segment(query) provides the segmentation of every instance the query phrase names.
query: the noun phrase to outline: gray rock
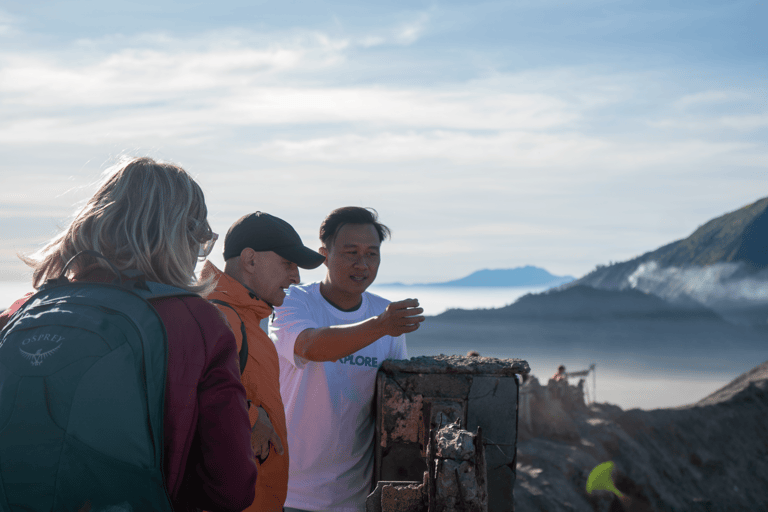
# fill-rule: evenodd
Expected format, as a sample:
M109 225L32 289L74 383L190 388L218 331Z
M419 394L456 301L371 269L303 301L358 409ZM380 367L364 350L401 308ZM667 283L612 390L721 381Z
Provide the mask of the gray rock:
M457 423L453 423L441 428L437 433L435 437L437 452L437 456L444 459L451 459L457 461L467 461L472 459L475 454L474 437L470 432L461 429Z

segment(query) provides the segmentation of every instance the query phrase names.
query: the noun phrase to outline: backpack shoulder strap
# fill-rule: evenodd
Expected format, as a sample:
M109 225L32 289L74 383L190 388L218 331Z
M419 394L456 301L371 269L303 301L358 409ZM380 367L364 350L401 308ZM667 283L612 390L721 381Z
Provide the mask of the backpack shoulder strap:
M161 283L146 281L145 284L148 290L141 290L138 286L132 290L148 300L162 298L178 296L198 296L200 295L173 286ZM210 299L209 302L227 307L234 311L240 321L242 340L241 348L239 352L239 361L240 371L242 375L247 363L248 351L246 328L245 325L236 309L226 302L215 299Z
M244 322L235 308L228 303L224 301L216 299L207 299L212 303L226 307L235 312L240 322L240 326L242 338L241 348L239 353L240 371L242 375L247 363L248 349L246 328Z
M174 286L156 282L147 281L135 286L130 290L138 294L147 300L178 296L200 296L197 294ZM142 285L147 286L144 290Z
M0 329L6 325L10 322L10 318L19 310L23 307L34 294L33 292L29 292L23 297L15 301L9 308L4 311L0 311Z

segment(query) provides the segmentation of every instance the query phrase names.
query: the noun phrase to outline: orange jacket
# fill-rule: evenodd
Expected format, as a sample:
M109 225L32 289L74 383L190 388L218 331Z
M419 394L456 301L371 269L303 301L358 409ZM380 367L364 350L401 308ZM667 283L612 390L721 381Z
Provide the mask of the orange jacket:
M285 414L280 393L278 355L274 345L267 335L260 327L260 321L272 314L272 308L266 303L256 298L238 281L218 269L207 260L201 273L204 278L212 275L218 279L216 289L206 298L220 300L229 304L238 311L240 318L228 307L216 305L229 322L236 339L238 352L242 346L241 319L245 325L248 342L248 361L241 378L247 396L252 402L249 412L252 427L258 416L257 407L261 405L267 413L284 447L284 455L278 455L272 447L266 461L259 466L254 503L245 510L255 512L281 512L287 493L288 471L289 460Z

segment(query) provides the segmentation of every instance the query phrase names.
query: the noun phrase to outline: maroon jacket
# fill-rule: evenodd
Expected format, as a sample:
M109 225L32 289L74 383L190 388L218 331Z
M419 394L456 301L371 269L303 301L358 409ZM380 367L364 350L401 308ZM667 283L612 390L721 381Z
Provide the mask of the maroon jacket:
M199 297L172 297L151 301L165 324L168 337L168 363L164 423L164 474L168 492L175 510L184 512L202 509L219 512L240 511L253 502L257 470L250 445L250 429L245 391L240 381L238 359L234 337L216 307ZM0 315L0 328L4 327L11 315L27 300L26 296ZM104 281L109 279L109 273L89 272L83 280Z

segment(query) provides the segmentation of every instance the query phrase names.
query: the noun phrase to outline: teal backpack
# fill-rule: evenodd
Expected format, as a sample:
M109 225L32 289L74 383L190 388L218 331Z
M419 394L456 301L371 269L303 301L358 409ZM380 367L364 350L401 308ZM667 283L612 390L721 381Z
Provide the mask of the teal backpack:
M118 270L114 271L120 278L111 284L68 281L64 275L72 259L59 278L50 280L13 315L0 334L0 510L9 512L50 511L56 512L99 511L115 507L127 511L173 511L163 480L163 426L167 357L167 337L163 322L148 300L162 297L195 295L182 289L145 281L136 276L126 281ZM87 251L91 256L104 258L97 253Z

